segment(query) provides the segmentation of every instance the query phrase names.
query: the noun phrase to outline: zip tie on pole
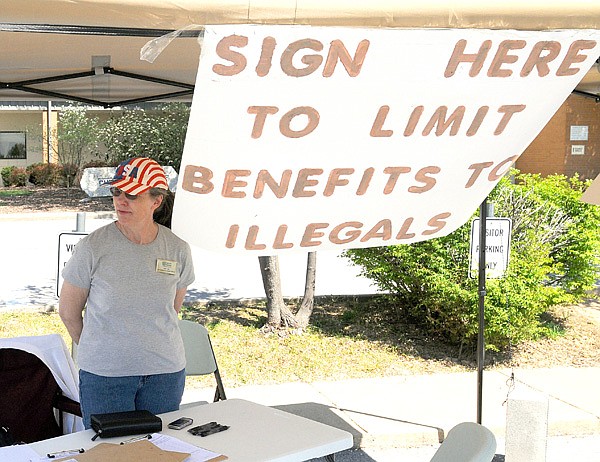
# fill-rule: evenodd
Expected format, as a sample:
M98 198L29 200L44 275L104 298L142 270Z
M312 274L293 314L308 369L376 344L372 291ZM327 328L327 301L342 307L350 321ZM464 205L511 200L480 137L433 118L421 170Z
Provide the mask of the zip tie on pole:
M144 60L148 62L153 63L155 60L171 42L185 32L191 30L204 30L204 25L192 24L185 27L148 41L140 50L140 60ZM199 34L197 40L200 45L203 34Z

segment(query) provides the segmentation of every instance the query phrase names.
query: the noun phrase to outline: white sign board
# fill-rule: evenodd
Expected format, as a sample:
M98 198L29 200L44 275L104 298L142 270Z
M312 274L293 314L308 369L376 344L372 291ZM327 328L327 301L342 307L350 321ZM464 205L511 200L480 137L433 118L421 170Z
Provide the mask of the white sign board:
M116 167L92 167L84 169L80 183L81 188L84 190L89 197L103 197L110 196L110 187L115 175ZM175 191L177 183L177 173L173 167L169 166L163 166L170 190Z
M502 278L508 267L510 252L510 240L512 223L510 218L486 218L486 240L485 244L486 276L487 279L493 279ZM470 254L470 278L477 278L479 269L480 233L480 218L472 220L471 229Z
M571 126L570 129L570 140L573 141L587 141L588 139L588 126Z
M56 290L57 297L60 296L60 291L62 286L63 280L61 273L65 265L72 255L76 244L89 233L73 232L65 232L59 234L58 245L58 255L57 278L57 292Z
M585 145L572 145L571 148L571 155L585 155Z
M416 242L448 234L467 221L478 206L553 115L600 54L600 30L545 31L384 29L288 26L226 25L206 27L179 180L172 229L185 240L204 249L261 255L376 246Z

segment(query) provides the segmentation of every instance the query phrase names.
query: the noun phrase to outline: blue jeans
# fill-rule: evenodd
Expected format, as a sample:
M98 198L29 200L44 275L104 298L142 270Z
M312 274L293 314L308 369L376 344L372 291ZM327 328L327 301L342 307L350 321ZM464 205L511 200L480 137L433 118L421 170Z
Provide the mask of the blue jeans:
M173 373L139 376L107 377L96 375L83 370L79 370L80 388L80 401L84 424L85 428L91 428L90 415L95 414L136 410L147 410L155 414L178 410L185 386L185 369L179 372Z

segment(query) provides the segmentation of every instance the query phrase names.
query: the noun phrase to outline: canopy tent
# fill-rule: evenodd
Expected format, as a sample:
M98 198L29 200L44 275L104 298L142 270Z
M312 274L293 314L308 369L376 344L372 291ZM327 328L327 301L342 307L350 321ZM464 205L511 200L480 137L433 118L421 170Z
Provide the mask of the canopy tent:
M389 0L244 0L27 0L3 0L0 16L0 39L3 44L0 54L0 100L48 99L77 100L109 107L129 102L163 99L191 99L198 65L199 51L198 41L189 33L173 41L152 64L140 60L140 50L151 38L192 25L251 24L366 27L372 28L542 30L563 29L600 29L600 2L596 0L567 1L461 0L450 2L427 0L396 2ZM593 66L574 91L600 100L600 73L597 66ZM484 290L480 290L478 365L478 422L481 422L481 376L483 369L483 304ZM480 241L482 249L485 244L485 220L482 219ZM480 285L485 288L485 270L480 270ZM485 268L485 258L480 258L480 267Z
M151 39L194 24L297 24L362 27L417 28L469 28L534 30L600 28L600 3L595 0L579 1L495 1L482 3L477 1L438 2L434 1L392 2L388 0L374 0L370 2L331 0L326 2L311 0L180 0L176 1L150 0L3 0L0 19L0 100L75 100L107 107L147 100L191 100L198 63L200 31L190 31L173 41L153 63L139 60L140 49ZM577 87L576 92L600 99L600 71L595 65Z

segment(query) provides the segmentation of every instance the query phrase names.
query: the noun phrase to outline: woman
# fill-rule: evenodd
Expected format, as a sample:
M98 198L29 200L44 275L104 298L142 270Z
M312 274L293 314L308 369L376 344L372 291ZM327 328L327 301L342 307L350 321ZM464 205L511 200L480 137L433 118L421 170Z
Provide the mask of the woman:
M156 414L179 409L185 382L185 355L178 323L178 314L188 286L195 280L190 246L154 220L154 215L159 216L170 193L164 171L158 163L148 158L132 158L118 165L111 189L117 221L96 230L80 241L62 273L64 280L60 294L59 311L61 318L74 342L78 345L78 358L80 385L80 400L85 427L90 428L90 414L145 409Z

